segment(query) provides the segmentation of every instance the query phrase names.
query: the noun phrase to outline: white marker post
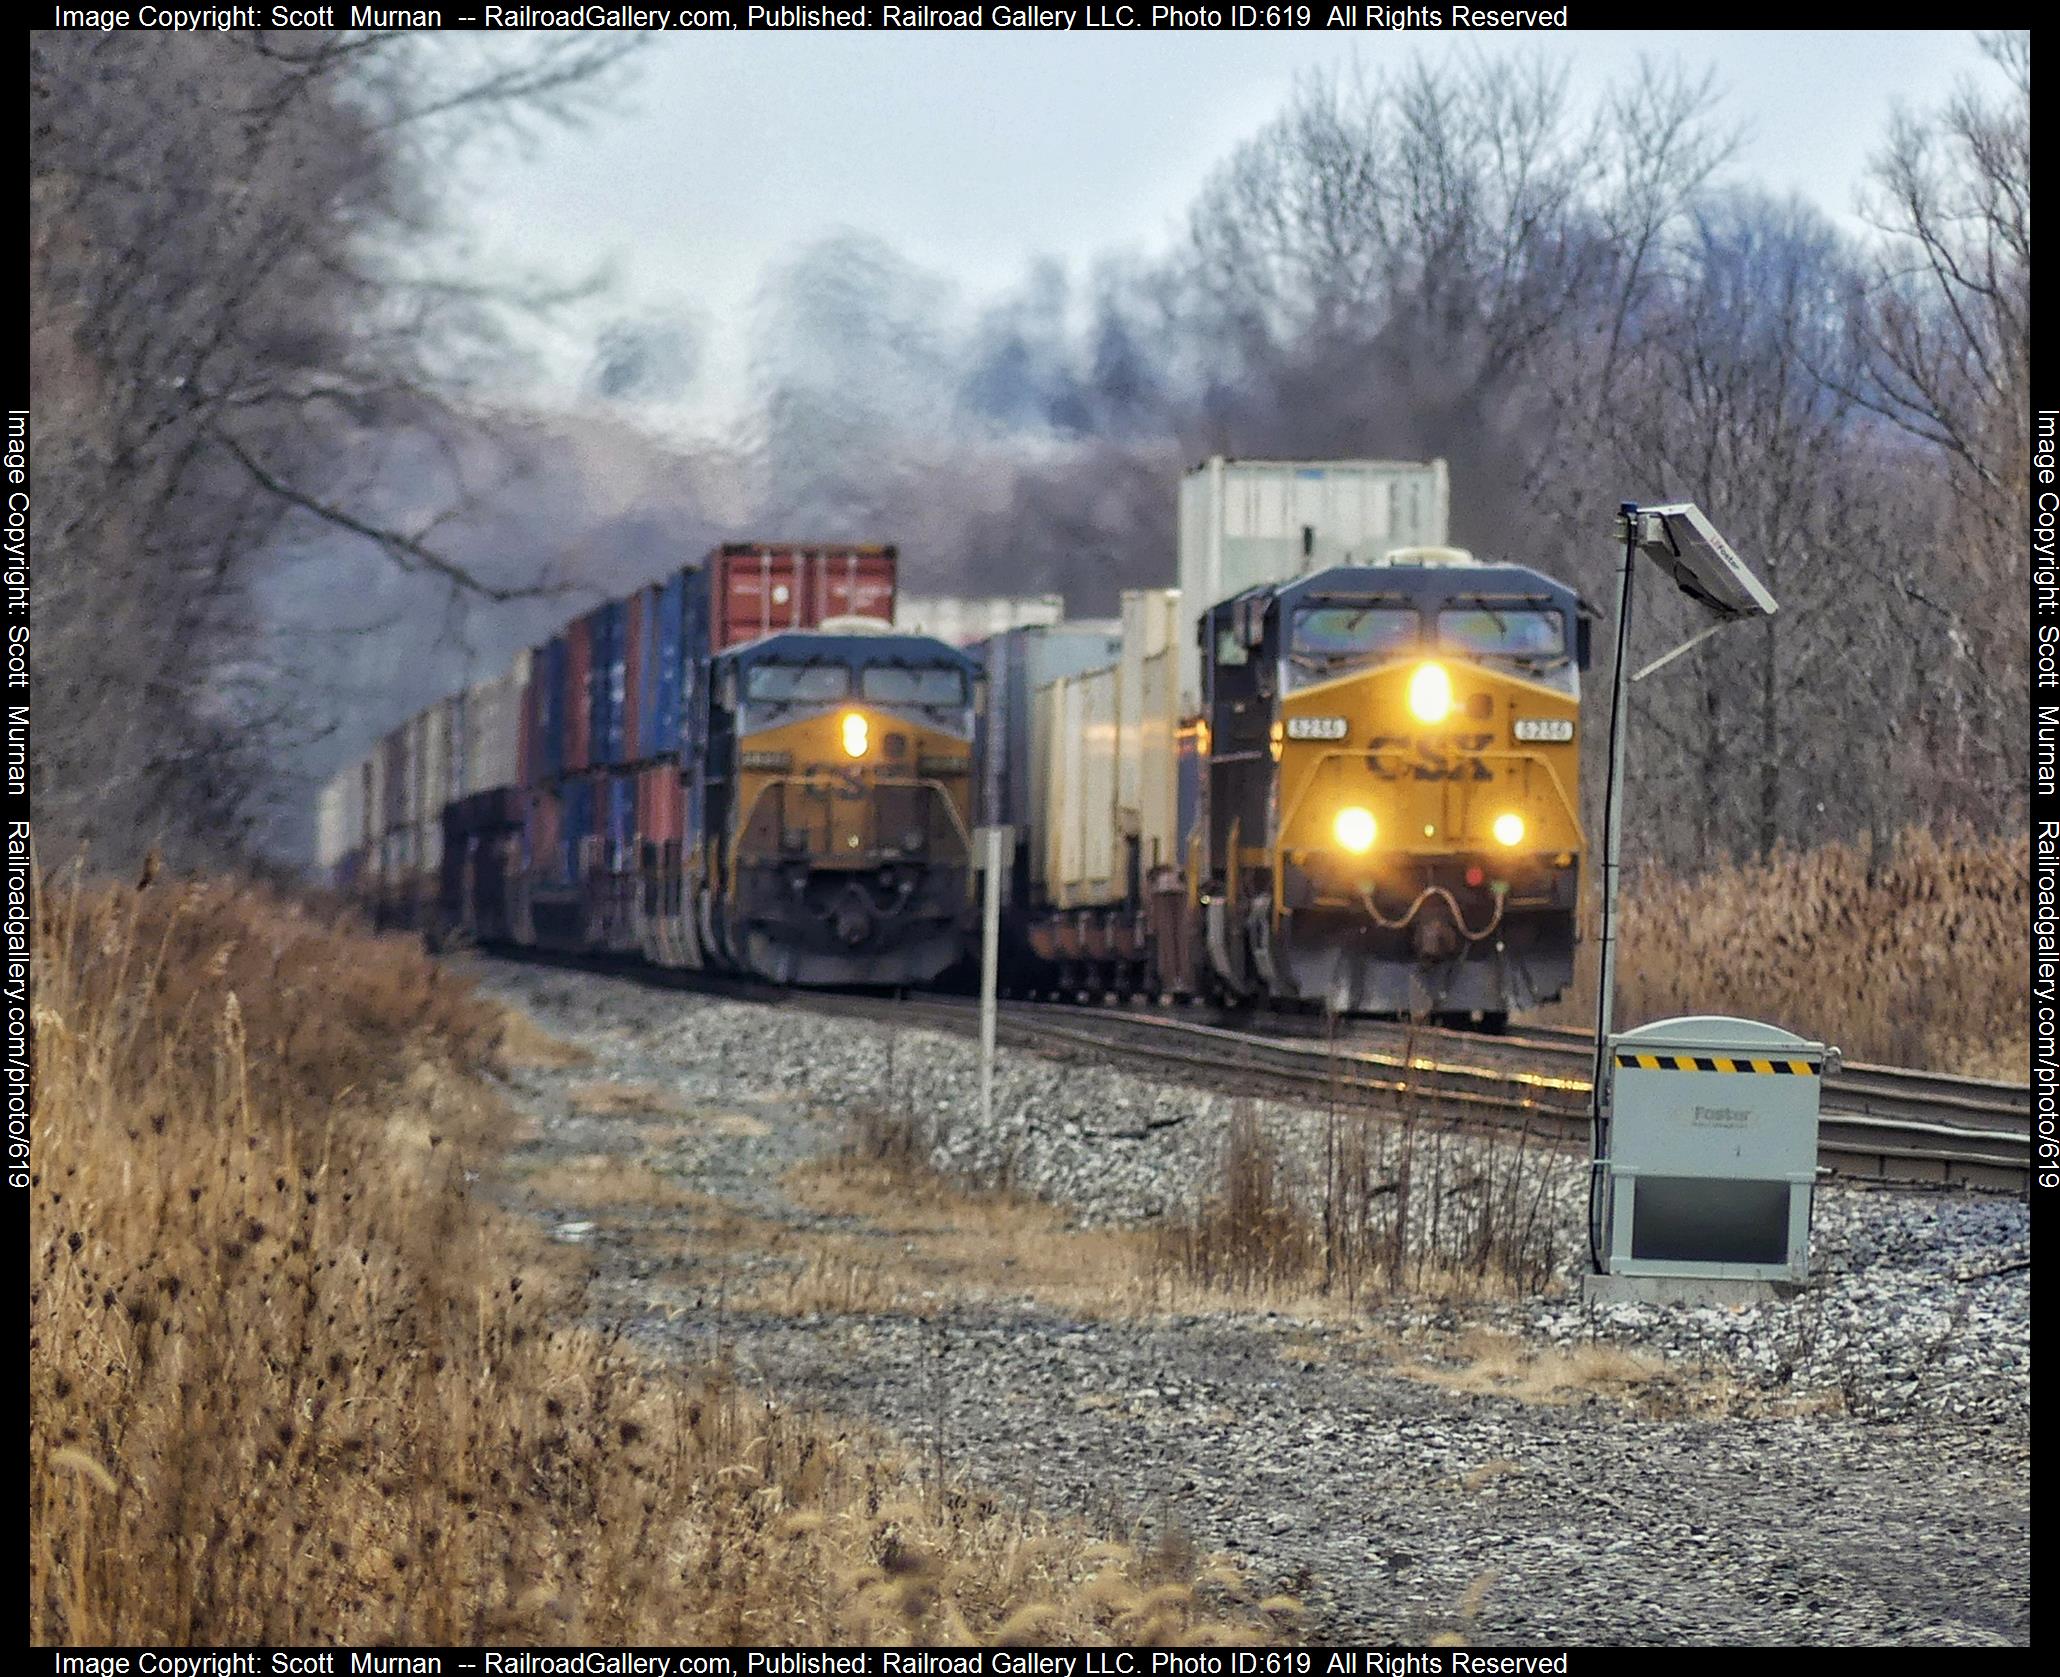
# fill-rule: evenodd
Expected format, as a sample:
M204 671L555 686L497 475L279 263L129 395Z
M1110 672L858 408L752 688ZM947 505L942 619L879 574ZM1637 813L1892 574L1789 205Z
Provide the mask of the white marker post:
M983 829L984 875L980 1031L980 1108L983 1132L991 1132L993 1115L993 1074L997 1013L998 954L1003 840L1006 829L992 825Z

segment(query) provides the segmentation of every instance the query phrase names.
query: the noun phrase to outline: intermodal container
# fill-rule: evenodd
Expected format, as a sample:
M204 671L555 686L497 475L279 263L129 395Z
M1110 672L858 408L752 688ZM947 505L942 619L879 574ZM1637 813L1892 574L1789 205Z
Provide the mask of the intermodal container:
M528 793L525 839L528 872L548 883L566 883L567 877L562 841L562 805L559 793L546 789L533 789Z
M616 771L607 780L606 865L610 872L621 873L634 868L634 842L636 834L636 777L634 771Z
M627 763L641 761L647 754L644 745L645 688L644 671L649 661L648 638L650 623L649 601L652 590L640 587L625 600L624 670L620 761Z
M526 649L518 654L508 671L495 678L472 685L464 692L460 722L453 739L455 797L461 798L522 783L528 777L524 766L528 761L528 717L526 700L532 657Z
M1045 760L1044 789L1036 813L1043 823L1039 855L1032 853L1033 882L1041 881L1045 900L1060 908L1106 906L1126 896L1128 848L1118 801L1121 664L1058 679L1037 692L1032 715L1038 738L1033 750Z
M319 796L315 859L317 866L332 883L341 883L340 871L346 859L362 851L364 844L364 775L361 763L354 763L339 771L322 789Z
M707 660L710 652L711 614L709 577L705 568L695 568L683 574L679 715L679 762L687 773L684 788L686 830L691 836L702 833L706 806L706 764Z
M656 589L656 625L653 638L655 669L652 679L652 724L647 755L655 757L674 755L680 750L682 733L682 682L685 653L685 604L688 582L685 572L674 572Z
M595 830L594 782L587 777L565 780L561 789L561 813L559 878L567 883L577 883L584 878L588 843Z
M587 763L595 768L621 762L623 750L623 704L625 689L625 602L612 601L594 610L585 618L589 651Z
M832 618L857 617L893 624L898 551L891 545L807 545L734 543L715 548L705 562L711 598L711 650L717 652L784 629L815 627Z
M1053 594L1038 596L898 596L895 607L895 627L903 632L932 636L956 646L968 647L1014 628L1057 624L1064 616L1064 596Z
M569 625L566 633L567 653L563 691L565 707L561 772L570 774L585 770L590 764L592 646L589 620L581 617Z
M529 692L531 752L524 775L526 785L540 788L553 784L564 771L567 674L570 660L567 636L555 636L538 649L531 662Z
M1182 860L1177 791L1176 740L1179 724L1178 669L1181 635L1181 594L1175 589L1126 590L1122 596L1123 634L1118 805L1125 814L1126 831L1137 839L1141 885L1154 868L1177 866Z
M1033 707L1037 690L1059 678L1114 664L1121 654L1120 621L1096 619L1013 629L969 650L983 663L988 683L987 709L981 720L978 760L983 764L984 784L980 801L985 821L1015 827L1019 843L1026 841L1036 812L1043 804L1046 766L1033 748Z
M381 802L378 814L377 833L382 840L388 834L404 828L407 824L409 799L414 778L410 761L411 737L406 723L383 736L378 749L382 764Z
M1449 482L1445 460L1238 460L1215 456L1184 476L1179 489L1177 580L1187 632L1182 637L1182 714L1199 712L1199 654L1192 628L1209 608L1255 585L1276 583L1336 566L1378 563L1396 547L1444 545L1448 538Z
M680 772L674 763L661 763L642 768L637 775L636 812L636 835L641 844L662 845L681 839L682 792Z

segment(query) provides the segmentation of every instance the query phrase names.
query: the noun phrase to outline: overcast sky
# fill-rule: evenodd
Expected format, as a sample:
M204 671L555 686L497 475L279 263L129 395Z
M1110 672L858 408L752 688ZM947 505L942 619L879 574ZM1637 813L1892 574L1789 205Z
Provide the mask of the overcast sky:
M1747 130L1733 177L1803 194L1843 219L1897 100L1932 108L1981 63L1976 42L1964 32L1693 32L1492 35L1295 33L720 33L666 36L648 47L629 91L585 131L554 135L534 158L482 166L461 196L475 259L571 275L606 262L615 278L612 296L572 317L572 329L546 348L545 400L569 399L595 323L610 316L693 316L706 334L707 354L687 408L713 420L735 410L751 296L767 266L838 228L860 228L956 283L969 303L1008 288L1037 256L1058 256L1078 275L1100 254L1163 250L1208 171L1282 106L1299 72L1360 64L1369 70L1469 50L1574 60L1576 85L1603 86L1635 71L1641 54L1716 71L1727 117Z

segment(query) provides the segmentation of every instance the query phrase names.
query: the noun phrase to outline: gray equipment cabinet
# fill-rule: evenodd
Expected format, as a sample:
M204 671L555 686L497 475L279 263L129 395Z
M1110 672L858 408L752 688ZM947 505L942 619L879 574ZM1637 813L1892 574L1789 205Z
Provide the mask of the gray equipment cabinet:
M1614 1087L1605 1182L1603 1266L1611 1276L1799 1284L1807 1278L1812 1193L1817 1171L1819 1098L1827 1048L1765 1023L1723 1016L1690 1016L1656 1022L1609 1038Z

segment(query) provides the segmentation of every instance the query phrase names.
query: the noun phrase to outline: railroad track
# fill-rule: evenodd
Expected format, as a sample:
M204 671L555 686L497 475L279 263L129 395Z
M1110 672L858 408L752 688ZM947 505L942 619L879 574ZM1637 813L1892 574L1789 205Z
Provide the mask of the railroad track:
M1340 1021L1334 1033L1317 1017L1007 999L1000 1002L996 1034L1010 1045L1134 1065L1208 1088L1398 1113L1467 1128L1523 1126L1538 1138L1586 1142L1593 1036L1574 1028L1533 1026L1506 1037L1363 1019ZM2028 1185L2031 1123L2029 1086L1849 1062L1823 1082L1819 1161L1846 1178L2023 1191ZM972 1033L978 1030L978 1002L963 996L785 990L768 984L599 959L523 951L523 957L734 999Z
M1375 1110L1405 1111L1465 1127L1526 1125L1537 1135L1571 1141L1587 1139L1593 1037L1577 1031L1499 1037L1367 1020L1349 1021L1330 1039L1317 1021L1223 1024L1220 1016L1188 1017L1165 1011L1011 1000L1001 1003L996 1033L1013 1044L1152 1066L1191 1082ZM1850 1062L1824 1083L1819 1129L1820 1161L1843 1177L2023 1191L2029 1178L2030 1114L2029 1087ZM801 1004L927 1023L962 1032L977 1030L977 1004L957 997L907 999L807 996Z

